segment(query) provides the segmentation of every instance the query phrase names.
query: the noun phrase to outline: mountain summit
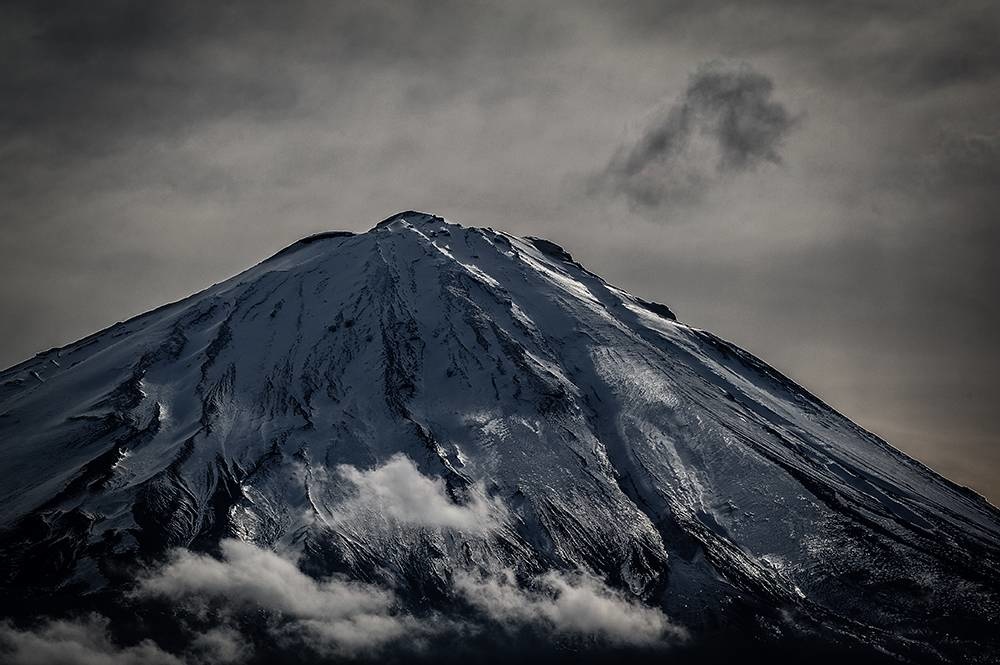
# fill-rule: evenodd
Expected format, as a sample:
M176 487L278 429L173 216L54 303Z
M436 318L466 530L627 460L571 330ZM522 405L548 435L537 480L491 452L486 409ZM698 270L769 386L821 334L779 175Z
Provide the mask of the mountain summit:
M990 661L1000 654L1000 513L983 498L948 481L853 423L750 354L707 332L677 322L671 310L609 285L552 242L450 223L434 215L405 211L360 234L332 232L305 238L228 281L12 367L0 374L0 515L4 611L12 617L21 598L66 603L129 589L138 575L181 551L217 558L241 542L265 551L293 552L299 569L317 580L335 575L392 590L403 608L447 612L469 575L516 585L549 574L585 574L636 606L655 608L692 639L731 628L762 639L807 635L914 661Z

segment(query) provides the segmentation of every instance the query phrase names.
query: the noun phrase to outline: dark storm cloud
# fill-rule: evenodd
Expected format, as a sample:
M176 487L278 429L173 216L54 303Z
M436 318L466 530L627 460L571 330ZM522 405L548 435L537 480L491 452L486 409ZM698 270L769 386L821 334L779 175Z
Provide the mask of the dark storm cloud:
M620 149L597 182L597 187L625 196L631 204L648 207L660 207L698 199L706 189L741 171L751 170L763 163L781 163L780 146L797 121L794 115L773 98L774 84L770 78L746 65L728 66L715 63L700 67L691 77L681 98L659 115L634 144Z

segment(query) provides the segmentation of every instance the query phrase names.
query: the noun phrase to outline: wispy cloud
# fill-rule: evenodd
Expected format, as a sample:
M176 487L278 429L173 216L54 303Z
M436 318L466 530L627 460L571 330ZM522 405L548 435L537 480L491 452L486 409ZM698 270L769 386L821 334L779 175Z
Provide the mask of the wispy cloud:
M611 589L595 578L583 574L573 577L556 572L550 572L535 579L529 588L519 587L510 573L486 577L463 574L456 577L456 588L461 595L493 621L506 626L532 626L570 635L583 636L612 644L628 646L653 646L675 643L686 639L686 631L670 623L661 611L644 605Z
M772 79L744 64L735 66L711 63L700 67L690 78L684 94L670 106L663 110L635 141L619 149L602 173L593 179L593 190L622 196L636 207L656 208L697 200L709 189L737 173L754 169L762 163L781 163L780 146L798 120L784 105L773 99L774 84Z
M109 636L109 620L98 615L93 615L79 621L58 620L48 622L33 630L18 630L7 624L0 624L0 658L10 665L181 665L185 662L162 650L151 641L145 640L134 646L122 647L115 645Z
M235 629L225 626L220 626L208 630L195 636L191 643L190 650L194 662L200 665L220 665L233 663L238 664L246 661L253 655L253 649L251 643Z

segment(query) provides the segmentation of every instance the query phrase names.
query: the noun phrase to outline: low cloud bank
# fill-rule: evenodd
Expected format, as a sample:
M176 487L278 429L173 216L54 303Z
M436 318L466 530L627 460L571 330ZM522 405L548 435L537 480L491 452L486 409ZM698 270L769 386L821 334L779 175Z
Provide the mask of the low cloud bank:
M263 609L278 614L288 622L281 627L281 638L301 638L318 651L341 655L356 655L376 650L403 636L420 636L425 632L415 618L395 612L396 599L391 592L374 586L336 578L318 581L302 573L294 562L275 553L238 540L226 540L221 543L222 559L183 550L175 552L170 562L140 583L139 595L159 597L181 602L216 602L232 610Z
M151 641L147 640L131 647L121 647L114 644L109 636L109 620L98 615L92 615L80 621L59 620L47 622L33 631L20 631L7 624L0 624L0 660L11 665L183 665L184 661L162 650Z
M454 594L477 610L480 617L454 617L432 612L419 617L402 610L394 593L378 586L337 578L316 580L303 574L292 559L235 539L221 542L221 558L177 549L168 562L140 581L133 600L154 599L170 601L188 641L178 654L169 653L150 640L122 647L112 640L110 621L96 614L77 621L51 620L30 631L0 623L0 659L13 665L199 665L244 663L255 657L249 636L235 628L249 616L264 617L264 622L250 621L280 651L294 652L304 648L321 658L377 659L386 654L416 654L433 652L435 638L463 642L492 634L487 625L584 640L616 647L661 647L685 641L686 631L670 623L664 614L610 588L591 576L551 572L536 578L523 588L509 571L491 576L461 572L454 577Z
M250 631L263 631L268 644L280 651L306 649L319 658L375 659L396 653L416 654L433 648L436 637L451 642L491 638L486 626L504 625L514 630L531 630L544 638L552 633L616 646L643 647L671 644L685 637L682 630L670 624L663 614L607 587L594 577L553 572L534 579L526 589L518 585L509 571L490 577L457 572L452 593L478 610L480 617L452 616L429 610L418 616L405 610L393 590L336 576L319 580L304 574L292 557L229 538L220 542L220 557L178 549L162 565L139 579L130 599L140 607L144 601L169 602L187 639L179 654L168 653L150 640L127 646L115 645L109 621L97 614L80 621L50 621L33 630L20 630L0 623L0 658L15 665L62 663L70 665L161 665L243 663L255 657ZM482 486L472 487L464 504L453 502L442 480L422 475L410 459L398 454L383 465L367 471L348 466L337 467L337 475L351 485L352 495L334 508L333 518L370 526L376 514L402 524L428 528L452 529L478 535L498 527L508 514L502 502L488 498Z
M492 620L505 625L531 625L553 630L561 634L582 636L622 646L654 646L686 640L686 631L670 623L665 615L657 609L647 607L611 589L593 577L582 575L571 577L554 571L534 579L533 588L525 589L517 585L512 574L507 573L493 577L479 578L465 574L456 577L456 588L463 597Z

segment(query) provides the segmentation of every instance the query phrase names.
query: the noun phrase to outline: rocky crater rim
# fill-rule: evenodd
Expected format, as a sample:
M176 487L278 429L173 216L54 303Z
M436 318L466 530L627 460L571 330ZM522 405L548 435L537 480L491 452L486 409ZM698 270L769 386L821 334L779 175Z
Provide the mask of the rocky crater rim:
M373 227L373 230L392 229L398 225L397 222L404 222L413 225L417 224L422 225L437 223L438 224L445 224L458 227L460 225L447 221L444 217L424 212L412 210L397 213L381 221Z

